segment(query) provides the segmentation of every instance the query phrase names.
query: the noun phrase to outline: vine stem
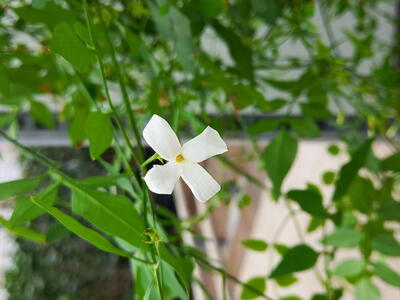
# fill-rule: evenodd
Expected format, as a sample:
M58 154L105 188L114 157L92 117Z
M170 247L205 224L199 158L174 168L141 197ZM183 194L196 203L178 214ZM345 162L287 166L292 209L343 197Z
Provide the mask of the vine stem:
M136 191L135 194L138 199L142 199L142 195L140 198L137 193L143 194L142 189L137 179L134 175L134 171L126 156L123 152L119 143L118 137L116 133L113 133L115 149L122 159L124 164L125 169L132 174L131 178L133 184L131 184ZM81 74L77 73L77 77L78 83L84 91L87 96L94 104L98 112L101 112L101 108L96 102L87 90L87 89L84 83L84 80ZM112 125L116 132L117 132L118 126L118 121L115 117L116 113L113 112L114 119L116 120L117 124L117 129L113 123Z
M90 41L91 45L89 45L94 51L96 55L99 67L101 74L102 81L105 91L107 101L112 111L114 117L117 123L118 127L121 131L125 141L131 152L131 154L139 168L141 164L139 159L137 158L136 153L131 143L126 131L113 103L111 99L110 93L107 82L104 70L104 63L96 42L94 38L92 25L90 21L87 5L87 0L83 0L83 7L86 23L88 29Z
M121 130L124 134L125 140L132 153L133 156L139 168L140 168L142 177L143 177L146 170L142 167L142 163L144 160L144 151L140 134L139 133L137 124L131 108L128 94L123 79L122 72L117 60L114 46L110 39L110 37L102 14L97 0L96 10L106 39L107 44L110 49L112 62L117 72L118 81L122 95L122 97L131 127L135 136L139 152L139 159L135 154L135 152L127 136L125 129L121 125ZM116 115L117 115L115 108L112 103L104 73L104 64L96 43L94 43L92 27L89 19L87 7L87 0L84 0L84 4L86 21L90 27L89 30L92 42L97 52L97 56L102 74L103 83L107 93L107 97L109 103ZM148 190L145 185L144 180L142 183L142 189L145 195L143 203L145 220L146 227L149 223L147 217L147 210L149 209L153 219L154 226L156 226L156 219L153 204L150 198Z
M105 23L103 16L100 10L98 2L97 2L96 8L100 21L102 27L106 38L106 41L111 51L111 58L114 66L117 72L117 76L122 95L123 100L128 117L131 126L137 142L139 153L139 157L140 161L144 161L144 152L142 143L137 124L130 105L130 102L126 87L125 86L122 74L121 69L116 58L116 55L113 43L111 42L109 34L107 29Z
M96 2L96 9L103 30L106 38L106 41L111 51L111 58L114 66L117 71L118 80L122 95L123 100L130 124L134 133L139 152L139 157L136 156L136 153L122 124L122 122L112 102L104 70L104 65L100 51L94 39L93 31L89 16L88 9L87 0L83 0L83 7L86 21L92 46L95 50L101 73L102 81L106 92L106 96L108 103L114 114L118 125L130 150L135 161L141 172L142 178L145 170L141 163L144 159L144 152L136 121L133 115L127 91L124 84L121 70L117 61L114 47L110 39L98 2ZM156 219L152 202L150 199L149 192L145 185L144 181L142 181L142 190L144 193L143 203L144 219L146 227L149 227L149 223L147 214L148 208L153 216L154 227L156 227ZM151 255L153 261L157 256L158 262L154 269L155 271L155 277L160 295L160 299L164 300L161 284L161 270L159 266L161 262L159 255L156 255L156 251L155 247L151 247Z

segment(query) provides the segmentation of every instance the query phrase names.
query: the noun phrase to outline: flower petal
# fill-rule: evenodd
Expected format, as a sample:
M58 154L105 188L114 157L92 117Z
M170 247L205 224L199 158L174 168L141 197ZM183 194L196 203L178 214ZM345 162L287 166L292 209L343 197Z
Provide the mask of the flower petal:
M192 162L200 162L205 160L211 157L228 151L226 143L222 139L219 134L216 130L208 126L203 132L194 138L190 140L183 145L182 151L184 158Z
M147 185L152 192L160 194L172 194L173 189L181 174L181 168L179 164L175 162L171 161L164 165L154 165L147 173L144 178Z
M167 160L175 160L175 157L181 153L181 146L179 141L175 133L170 126L166 120L157 115L153 115L143 131L143 136L148 145L157 153L163 158Z
M184 163L182 169L182 177L185 182L190 188L196 198L197 199L202 202L205 202L215 195L221 188L220 186L214 179L203 167L198 164L194 163Z

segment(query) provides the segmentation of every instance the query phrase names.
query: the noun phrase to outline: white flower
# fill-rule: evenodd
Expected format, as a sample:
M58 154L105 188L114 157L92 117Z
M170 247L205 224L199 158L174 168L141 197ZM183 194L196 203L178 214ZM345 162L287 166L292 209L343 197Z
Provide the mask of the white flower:
M221 138L217 131L208 126L202 133L187 142L182 147L176 135L166 120L157 115L153 115L143 131L143 137L152 149L168 162L163 165L156 165L148 171L144 178L147 185L152 192L160 194L171 194L178 179L182 177L185 182L199 201L204 202L208 200L212 197L220 190L220 186L213 178L199 163L213 156L226 152L227 148L226 144Z

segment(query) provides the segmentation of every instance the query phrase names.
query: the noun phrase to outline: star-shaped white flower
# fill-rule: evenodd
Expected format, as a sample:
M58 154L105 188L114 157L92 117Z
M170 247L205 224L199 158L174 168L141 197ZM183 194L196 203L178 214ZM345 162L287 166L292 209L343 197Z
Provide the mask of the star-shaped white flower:
M172 194L176 182L182 177L185 182L199 201L204 202L208 200L212 197L220 190L220 186L213 178L199 163L213 156L223 153L227 151L227 145L221 138L218 132L209 126L200 134L187 142L182 147L176 135L166 120L157 115L153 115L143 131L143 137L150 147L164 159L168 161L165 165L154 165L147 173L144 178L147 185L152 192L160 194Z

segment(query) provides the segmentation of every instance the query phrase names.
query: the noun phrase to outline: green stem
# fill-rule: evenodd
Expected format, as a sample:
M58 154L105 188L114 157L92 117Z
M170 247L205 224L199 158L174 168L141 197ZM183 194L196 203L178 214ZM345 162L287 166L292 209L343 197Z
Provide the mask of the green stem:
M104 63L96 42L94 38L92 26L91 24L87 7L87 0L83 0L83 7L87 26L89 34L91 46L95 49L95 53L97 58L104 88L105 89L106 97L108 103L111 109L118 126L122 133L125 141L128 146L137 165L140 167L140 160L136 157L136 153L124 128L121 118L120 118L112 101L111 98L106 78L104 70Z
M161 160L162 162L162 160L159 154L157 153L155 153L144 162L142 163L141 168L144 168L145 167L152 162L156 160Z
M260 188L267 190L268 188L266 185L256 178L250 174L244 171L237 166L231 161L225 157L223 156L217 156L217 157L223 164L231 169L246 179L250 182L254 184Z
M144 153L143 146L141 140L141 136L139 132L137 124L132 111L129 98L124 82L122 74L121 69L117 60L116 57L114 46L111 41L101 12L98 3L97 4L96 9L106 38L106 42L111 50L111 58L114 66L116 70L119 84L122 94L123 101L126 109L129 121L136 139L139 151L139 157L140 161L144 161Z
M326 281L325 286L328 300L334 299L333 298L333 296L331 284L331 274L329 271L329 267L330 259L328 250L326 245L324 243L323 248L323 253L324 253L323 257L324 263L323 261L324 266L324 270L326 278ZM322 239L320 240L323 240L327 234L326 231L326 222L324 222L322 230Z
M140 134L139 133L137 125L130 106L130 102L129 98L123 79L122 72L117 60L115 51L114 46L111 41L98 2L97 3L96 8L98 16L106 38L106 42L111 51L111 58L114 66L117 72L118 81L121 91L123 100L130 124L134 133L137 142L139 153L139 158L137 158L130 143L125 131L122 126L121 130L122 130L126 139L127 143L130 148L138 166L141 168L142 177L143 177L145 169L141 167L141 163L144 159L144 151ZM156 220L152 203L150 200L149 194L144 182L142 184L142 189L145 193L144 210L145 219L145 223L148 224L147 217L147 209L150 209L153 219L154 224L156 224ZM101 65L102 75L104 85L107 86L106 80L105 80L103 63L100 55L98 55L99 64ZM87 12L87 5L86 0L84 0L85 13L88 25L91 27ZM93 42L93 34L91 34L92 44ZM97 44L94 44L98 52ZM107 89L108 99L109 97L108 87ZM111 100L109 100L110 106L112 105ZM146 204L147 201L149 205Z
M136 198L139 199L143 199L143 191L141 186L138 180L132 167L124 153L122 148L118 141L118 139L115 139L115 149L117 153L121 158L125 169L129 171L131 175L132 183L133 181L134 191L136 188L137 193Z
M115 148L118 154L122 159L124 164L125 169L132 174L131 178L133 183L133 186L132 186L136 193L141 193L142 195L142 190L140 185L137 179L134 175L135 173L131 165L128 160L128 159L123 152L119 143L116 133L113 133L114 138L114 142ZM81 88L88 99L93 102L98 112L101 112L101 108L98 104L93 98L87 90L86 86L85 86L83 78L81 74L77 73L78 83L81 87ZM118 125L118 121L115 117L116 113L113 112L114 119ZM118 130L117 129L113 123L113 127L116 132ZM140 200L143 197L139 197Z
M21 150L26 154L32 158L35 159L41 163L41 164L50 168L50 170L53 170L58 168L58 164L55 162L46 157L39 153L35 152L29 148L19 143L19 142L12 138L2 131L0 131L0 136L2 137L9 142L14 145ZM61 174L62 174L63 177L71 179L70 178L70 177L59 170L56 171ZM48 172L51 173L51 171Z
M223 300L227 300L228 299L227 297L226 288L227 288L226 286L227 280L225 275L224 274L220 275L222 276L222 286Z
M161 257L159 251L159 246L158 241L154 246L156 250L158 261L154 268L155 272L158 289L160 295L160 299L163 300L164 300L164 297L162 289L162 270Z
M262 158L262 152L258 146L257 143L256 139L248 133L248 127L246 123L240 114L241 113L235 112L234 115L236 119L237 120L244 131L246 135L246 137L250 140L252 147L256 154L259 158Z

